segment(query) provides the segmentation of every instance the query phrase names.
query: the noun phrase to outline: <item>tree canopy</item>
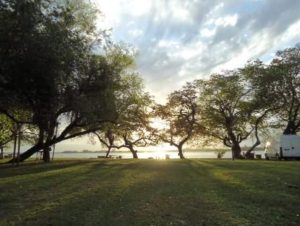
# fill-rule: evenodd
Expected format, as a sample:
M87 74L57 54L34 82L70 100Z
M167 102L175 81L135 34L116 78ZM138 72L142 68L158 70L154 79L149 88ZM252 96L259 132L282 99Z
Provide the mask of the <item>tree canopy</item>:
M268 100L267 101L266 105L271 105L274 110L274 117L278 117L272 125L280 128L284 128L283 134L295 134L299 131L300 125L300 114L299 110L300 106L300 46L296 45L295 47L286 49L282 51L278 51L275 57L270 64L264 66L264 73L253 73L252 75L255 80L255 86L259 91L260 101ZM257 63L254 67L258 68L263 63Z
M199 119L199 107L197 103L197 92L196 88L192 83L188 83L180 90L174 92L170 94L168 98L168 102L164 105L158 105L156 111L156 116L160 117L165 123L165 127L159 131L157 133L161 141L168 143L178 149L178 154L181 159L184 159L183 147L187 142L196 137L200 135L201 131L201 122Z
M98 31L95 25L96 11L92 5L83 0L73 1L49 1L45 0L27 1L8 1L1 1L0 10L1 25L0 64L0 111L18 123L24 123L28 125L34 125L37 129L37 143L30 149L21 155L21 161L27 158L39 150L44 149L60 141L82 135L98 129L101 123L114 120L118 117L115 104L116 97L115 89L118 85L121 75L133 62L131 54L125 49L108 41L104 31ZM16 110L27 112L29 117L24 121L17 118L15 114ZM62 126L60 134L55 134L57 126Z
M113 148L125 148L129 149L133 156L133 158L138 158L136 147L144 147L152 143L153 131L150 125L152 99L148 93L143 91L143 84L141 78L135 74L129 74L122 77L120 84L120 88L117 93L118 98L116 102L118 111L118 117L116 121L112 123L105 124L96 134L100 142L108 148L107 157L112 147Z
M254 91L251 86L242 74L237 70L235 71L229 71L224 74L213 74L209 80L201 80L195 81L200 90L200 95L199 102L203 123L205 127L206 134L222 141L224 145L232 149L233 158L241 158L241 150L240 143L248 138L254 132L256 139L255 143L248 152L248 155L260 142L258 135L258 129L267 113L267 112L259 103L258 105L254 95Z

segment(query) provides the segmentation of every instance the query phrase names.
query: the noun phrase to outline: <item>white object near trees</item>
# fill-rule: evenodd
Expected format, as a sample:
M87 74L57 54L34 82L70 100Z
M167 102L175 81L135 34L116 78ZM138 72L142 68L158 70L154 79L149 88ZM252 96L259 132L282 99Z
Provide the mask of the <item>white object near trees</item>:
M266 144L265 149L265 158L268 159L274 158L281 159L294 159L299 158L300 160L300 137L296 135L281 135L279 139L280 140L273 139L269 140Z

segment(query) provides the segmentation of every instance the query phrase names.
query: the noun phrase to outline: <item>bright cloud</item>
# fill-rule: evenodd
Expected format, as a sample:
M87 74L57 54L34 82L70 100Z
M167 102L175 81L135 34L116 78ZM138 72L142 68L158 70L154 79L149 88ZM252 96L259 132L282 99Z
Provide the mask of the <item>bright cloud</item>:
M236 14L232 15L227 15L229 16L220 17L216 19L211 21L211 23L215 25L216 26L221 26L225 27L230 26L235 26L237 22L238 18L238 15Z
M216 32L216 29L211 29L205 28L201 30L200 33L202 37L207 37L208 38L214 36Z
M132 29L134 30L130 30L128 31L129 35L130 35L134 38L138 37L142 35L143 35L144 31L143 33L143 30L139 29Z
M134 46L139 52L137 59L137 67L145 81L146 89L156 96L157 101L162 102L170 92L181 87L186 82L198 78L207 78L211 73L243 66L249 59L260 58L266 61L270 60L276 50L283 49L300 41L300 16L299 11L300 1L266 0L255 1L241 0L222 1L218 0L205 1L201 0L184 1L180 0L125 0L94 0L105 16L99 26L109 26L113 28L112 36L114 40L127 42Z
M127 9L129 9L128 13L131 15L136 16L141 16L148 13L149 12L152 5L151 1L147 0L133 0L129 1L124 1L127 2Z
M137 58L137 69L145 81L146 90L156 97L157 102L164 102L170 92L180 88L188 81L201 78L207 78L211 73L243 66L249 59L260 58L266 62L270 61L276 51L291 46L300 41L300 0L232 0L228 1L212 0L92 0L103 13L103 17L99 19L98 26L102 28L112 28L112 38L116 41L122 41L130 44L139 51ZM86 137L75 142L77 150L87 149L96 150L100 148L99 144L94 146L88 144ZM66 142L58 145L58 150L74 150L74 143Z

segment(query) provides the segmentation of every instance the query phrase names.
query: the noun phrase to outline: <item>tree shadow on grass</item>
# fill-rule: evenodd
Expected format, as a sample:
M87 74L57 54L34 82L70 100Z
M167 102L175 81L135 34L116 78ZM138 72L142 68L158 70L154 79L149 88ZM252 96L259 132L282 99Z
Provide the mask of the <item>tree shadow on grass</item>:
M238 171L243 170L247 171L252 170L268 171L272 171L276 172L277 171L282 173L283 172L290 173L292 168L292 170L300 170L300 162L294 161L277 161L255 160L233 160L235 161L229 160L214 160L210 161L204 160L197 160L195 161L200 161L204 164L210 165L214 167L218 167L226 169L233 171L238 170Z
M206 166L207 177L210 178L210 188L208 187L202 191L210 202L214 203L218 206L219 212L223 212L227 213L229 219L236 225L300 225L300 220L297 216L297 212L300 208L300 201L299 203L300 194L285 188L283 184L279 185L267 186L269 182L272 183L272 178L266 178L264 174L260 174L255 177L255 171L248 174L247 170L237 171L231 171L231 167L227 169L214 167L214 163L195 161L190 163L196 173L203 164ZM256 172L260 172L259 168Z
M33 178L27 182L22 182L24 193L13 189L11 194L19 194L19 198L8 200L9 207L1 206L4 211L1 217L0 224L31 225L149 225L270 225L276 225L273 220L264 219L264 214L271 216L274 209L281 210L287 208L286 212L291 211L286 201L279 209L282 197L275 198L274 207L269 205L273 195L272 190L269 196L263 197L267 191L259 192L252 188L251 181L243 180L243 171L234 170L235 173L242 173L239 178L236 174L227 176L230 169L215 166L209 162L196 160L174 161L119 161L95 162L67 169L49 177ZM290 204L299 209L299 201L296 200ZM276 219L280 223L286 223L288 219L282 218ZM292 225L296 220L290 215L285 215L291 218ZM35 190L38 194L32 194Z
M201 194L196 194L192 191L194 184L190 182L191 177L187 176L190 169L186 162L138 161L128 163L126 162L110 162L110 167L100 167L96 164L89 167L84 174L76 175L72 175L73 179L62 185L64 189L60 191L56 192L57 196L53 196L51 189L44 196L48 198L43 202L37 202L35 207L27 209L22 213L10 216L7 220L7 223L19 218L21 220L13 222L22 225L40 225L46 222L51 225L152 225L224 225L221 219L215 215L214 207L204 200ZM58 190L60 187L53 187L53 192Z
M16 220L16 218L20 225L23 225L23 220L40 212L47 212L54 208L58 207L63 203L75 199L83 194L88 193L94 189L104 185L109 187L111 182L114 183L113 178L116 178L114 174L117 174L126 168L128 164L111 163L104 161L93 161L86 164L82 164L67 168L59 169L57 173L53 170L47 172L42 174L33 174L31 178L26 178L23 180L17 179L11 186L1 187L2 192L0 195L0 207L1 211L0 218L1 219L7 222L12 222ZM109 183L105 185L104 181L109 181ZM109 163L109 167L104 166ZM109 177L111 181L108 180Z
M54 170L63 169L76 166L88 164L89 164L94 162L98 160L62 160L64 161L59 160L61 161L56 161L48 163L46 163L39 161L33 161L22 163L18 166L14 166L10 164L6 164L0 165L0 179L8 177L24 175L28 174L32 174L51 171ZM98 162L104 164L105 164L105 160L102 160Z
M81 214L93 207L96 203L98 206L99 198L104 199L113 194L111 189L116 188L120 185L119 180L124 176L121 172L126 171L126 167L131 167L127 164L120 164L117 162L109 163L109 168L104 168L96 162L80 172L69 173L61 175L58 175L54 178L36 179L34 189L40 193L33 195L30 191L19 195L22 200L15 199L10 201L12 205L11 207L14 211L8 211L7 206L2 216L2 223L7 224L15 223L18 225L39 225L53 222L58 225L68 225L72 222L73 225L80 225L80 221L74 221L73 216L79 219L82 219ZM71 213L70 215L62 216L61 214L65 215L65 213ZM19 202L19 208L17 208L15 204ZM45 186L45 189L40 188Z

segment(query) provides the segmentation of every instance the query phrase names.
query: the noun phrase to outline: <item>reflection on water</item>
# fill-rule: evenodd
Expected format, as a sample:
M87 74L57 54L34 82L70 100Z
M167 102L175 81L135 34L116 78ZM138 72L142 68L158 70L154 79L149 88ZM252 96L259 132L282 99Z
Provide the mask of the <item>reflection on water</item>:
M178 155L176 151L140 151L142 152L138 152L138 157L141 159L165 159L167 155L171 159L179 159ZM70 153L56 152L55 154L55 158L72 158L85 159L92 158L105 157L105 152L78 152ZM188 151L183 153L186 158L205 158L203 159L212 158L217 158L217 153L212 151L210 152L208 151L204 152L198 151L200 152L194 151ZM128 159L132 158L132 154L130 152L124 151L114 151L116 152L111 152L111 156L112 158L116 158L120 157L123 159ZM224 154L223 158L228 159L232 157L232 155L230 151L228 151ZM262 151L255 151L255 155L261 155L263 159L264 157L264 152Z

